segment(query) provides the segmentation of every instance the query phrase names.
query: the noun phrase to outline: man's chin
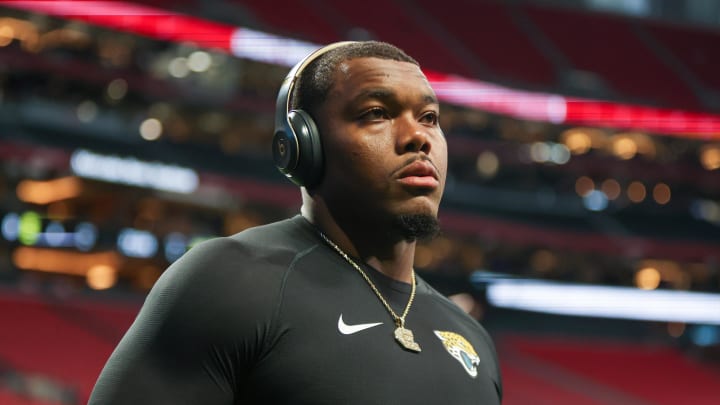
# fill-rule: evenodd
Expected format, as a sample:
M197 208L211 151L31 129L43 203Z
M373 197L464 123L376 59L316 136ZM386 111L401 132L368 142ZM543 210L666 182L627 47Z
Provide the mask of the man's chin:
M439 233L440 229L439 222L436 216L431 214L418 213L416 214L403 214L396 217L395 222L396 227L404 238L410 242L418 240L424 240L431 239Z

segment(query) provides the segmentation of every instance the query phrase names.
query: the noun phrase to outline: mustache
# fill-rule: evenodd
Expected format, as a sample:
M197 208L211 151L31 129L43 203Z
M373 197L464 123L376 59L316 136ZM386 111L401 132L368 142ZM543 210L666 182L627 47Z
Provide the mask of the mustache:
M439 175L440 171L433 161L426 155L417 155L408 158L401 164L392 171L392 175L394 175L402 170L406 167L417 161L424 161L430 163Z

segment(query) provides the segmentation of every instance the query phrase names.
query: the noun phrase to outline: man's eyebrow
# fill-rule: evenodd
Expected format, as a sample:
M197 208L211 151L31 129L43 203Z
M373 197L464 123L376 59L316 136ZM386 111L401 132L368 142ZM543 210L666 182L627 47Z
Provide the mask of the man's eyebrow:
M359 102L368 99L376 99L386 101L391 100L395 100L397 97L396 92L389 89L383 88L369 88L371 89L366 89L360 92L354 99L355 102ZM427 104L439 104L437 97L431 93L427 93L422 96L423 102Z
M439 104L439 102L437 98L434 94L425 94L423 97L425 103L430 104Z
M396 93L391 90L383 88L371 88L361 91L355 98L354 96L354 101L358 102L367 99L371 99L388 100L396 98Z

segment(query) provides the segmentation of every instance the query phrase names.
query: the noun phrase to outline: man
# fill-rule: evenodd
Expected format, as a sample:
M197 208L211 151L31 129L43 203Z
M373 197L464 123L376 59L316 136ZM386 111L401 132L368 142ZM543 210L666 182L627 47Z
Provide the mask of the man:
M478 323L414 275L413 264L416 240L436 234L438 208L444 187L447 165L447 145L438 123L439 104L417 62L392 45L376 42L338 43L322 49L292 70L278 97L278 116L274 152L279 168L302 187L302 215L197 245L167 270L150 293L138 317L109 360L93 392L90 404L499 404L502 391L498 364L491 339ZM307 147L308 138L320 144Z

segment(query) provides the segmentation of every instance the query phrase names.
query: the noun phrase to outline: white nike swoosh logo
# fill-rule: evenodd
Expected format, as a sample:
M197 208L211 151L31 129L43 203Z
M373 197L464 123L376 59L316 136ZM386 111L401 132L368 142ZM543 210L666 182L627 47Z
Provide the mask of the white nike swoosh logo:
M342 313L338 320L338 329L342 334L347 335L353 334L363 330L371 328L382 324L382 322L374 323L370 323L351 325L346 324L343 320Z

